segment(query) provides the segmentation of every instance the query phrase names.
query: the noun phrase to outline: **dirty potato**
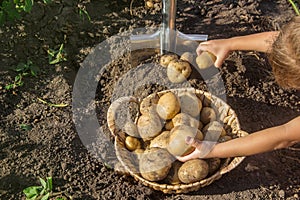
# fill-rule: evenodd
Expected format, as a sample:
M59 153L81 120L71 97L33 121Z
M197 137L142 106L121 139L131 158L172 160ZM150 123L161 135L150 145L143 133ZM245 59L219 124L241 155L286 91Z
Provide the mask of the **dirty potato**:
M166 122L164 128L165 126L165 129L169 131L173 128L174 128L174 124L173 124L172 120L170 120Z
M207 176L209 171L209 167L206 161L199 159L193 159L186 162L179 168L178 175L180 181L187 184L192 183L199 181L203 179Z
M216 114L213 108L209 107L203 107L200 114L200 119L201 121L204 125L210 122L211 121L217 120L216 119Z
M127 121L124 126L124 132L129 135L133 137L138 137L136 138L140 137L138 131L137 125L133 122L131 121Z
M178 99L174 93L170 92L167 93L161 96L158 102L156 111L157 111L158 114L162 119L167 120L172 119L180 110L180 104Z
M180 126L176 126L171 130L168 144L167 149L172 155L177 156L182 156L186 155L190 153L194 150L194 147L186 143L186 141L185 141L187 136L194 138L196 138L199 140L203 140L203 135L201 131L196 128L184 125L178 125Z
M137 126L140 137L144 139L142 140L149 140L153 138L158 135L161 131L163 127L163 125L160 118L155 111L152 110L151 112L145 114L140 116L137 122Z
M160 59L160 63L163 67L167 67L171 61L179 59L177 58L179 57L175 54L165 54L163 55L162 55Z
M171 168L173 159L169 152L165 149L159 148L150 148L149 150L145 150L141 157L139 161L139 169L141 173L142 176L146 179L150 181L159 181L163 179L167 176L170 169Z
M172 83L181 83L186 80L190 75L192 71L191 67L189 63L189 62L182 60L172 60L167 67L167 75L169 79Z
M172 119L172 121L174 126L185 125L190 126L196 128L200 127L199 126L199 121L197 120L191 116L185 113L181 113L183 112L179 113Z
M195 117L199 116L200 112L202 108L202 103L200 99L193 93L189 92L181 92L178 96L180 103L181 112L184 113L188 114L193 117Z
M196 60L197 66L201 69L206 69L212 66L214 66L214 62L216 61L216 57L212 53L205 51L206 52L202 52L199 56L197 56Z
M152 147L167 148L168 143L170 134L170 131L163 131L162 133L157 136L153 139L151 140L150 145L149 147L152 148Z
M152 109L155 109L159 99L159 95L158 97L157 93L153 93L151 98L144 98L141 102L139 108L140 106L140 112L143 114L150 113L148 112Z
M193 53L189 52L185 52L181 55L180 59L183 60L188 61L191 65L194 61L194 57Z

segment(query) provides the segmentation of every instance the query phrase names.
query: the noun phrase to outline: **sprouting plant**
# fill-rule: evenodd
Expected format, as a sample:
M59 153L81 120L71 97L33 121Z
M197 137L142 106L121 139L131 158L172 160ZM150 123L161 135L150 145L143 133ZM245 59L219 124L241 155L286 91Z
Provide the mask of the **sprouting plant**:
M25 124L21 124L19 125L20 129L21 129L25 131L28 131L32 129L31 125Z
M2 0L4 1L0 1L0 26L4 24L7 21L12 21L20 18L20 13L24 11L25 12L30 12L32 9L34 2L34 0ZM51 0L43 0L43 1L45 4L51 2Z
M35 200L39 199L44 200L48 200L52 191L52 177L47 177L45 182L45 179L39 178L41 185L42 186L31 186L24 189L23 192L26 196L26 200Z
M38 186L31 186L24 189L23 192L25 194L26 198L26 200L48 200L49 198L56 197L55 200L68 200L68 199L72 200L72 198L70 195L68 198L63 195L65 193L63 192L53 192L52 179L52 177L47 177L46 180L39 178L40 184L42 185Z
M10 89L14 89L23 85L24 83L23 79L24 77L29 75L34 76L36 76L39 71L39 69L37 66L32 63L32 61L28 60L27 63L19 63L15 69L15 70L18 74L15 76L14 81L14 82L9 84L5 86L5 89L10 90Z
M65 51L64 50L64 44L61 44L58 50L50 49L47 51L49 60L49 64L56 64L60 62L65 61L67 60Z
M86 7L82 5L78 5L79 11L79 15L82 20L86 19L85 18L85 15L90 23L91 22L91 18L87 10L86 11Z
M300 9L299 8L300 0L298 0L298 7L297 4L295 1L291 0L289 0L289 1L293 8L296 14L300 16Z

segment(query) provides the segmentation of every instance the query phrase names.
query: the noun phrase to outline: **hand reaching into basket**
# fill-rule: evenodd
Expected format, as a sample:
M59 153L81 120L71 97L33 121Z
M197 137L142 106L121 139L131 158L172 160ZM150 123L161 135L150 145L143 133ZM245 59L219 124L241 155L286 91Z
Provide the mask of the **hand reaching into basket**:
M191 145L195 147L195 150L191 154L181 157L177 157L178 160L184 162L191 159L198 158L223 158L253 155L278 149L286 148L296 143L300 143L300 136L299 132L300 128L300 116L282 125L262 130L248 135L244 137L240 137L225 142L219 143L212 142L208 141L201 141L188 137L186 138L186 142Z

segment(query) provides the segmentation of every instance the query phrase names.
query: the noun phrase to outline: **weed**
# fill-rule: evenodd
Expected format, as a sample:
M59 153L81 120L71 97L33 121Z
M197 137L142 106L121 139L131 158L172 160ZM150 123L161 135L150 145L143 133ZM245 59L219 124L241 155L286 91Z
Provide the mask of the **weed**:
M64 44L61 44L58 50L50 49L47 51L49 60L49 64L55 64L59 63L63 61L67 61L66 54L64 50Z
M21 15L19 14L23 12L30 12L32 9L34 2L34 0L2 0L4 1L0 1L1 5L0 6L0 26L1 26L7 21L12 21L18 19L20 19ZM51 0L44 0L42 1L46 4L51 2Z
M52 197L57 197L54 199L59 200L68 200L68 199L72 200L72 198L70 195L67 199L64 195L63 196L64 192L60 192L54 193L53 190L52 181L52 177L47 177L46 180L39 178L39 180L41 184L40 186L31 186L24 189L23 192L25 194L26 198L26 200L47 200Z
M79 10L79 14L80 18L84 21L85 17L86 16L89 22L91 22L91 18L87 10L86 11L86 7L82 5L78 5Z
M42 103L43 103L51 107L61 107L59 108L63 107L67 107L69 105L67 104L56 104L50 103L40 98L37 98L39 102L40 101Z
M31 125L25 124L21 124L19 125L20 129L21 129L25 131L28 131L32 129Z
M18 74L15 76L14 81L14 82L7 85L5 87L6 90L16 89L18 87L22 86L24 83L23 78L26 76L36 76L39 71L39 68L35 65L31 62L33 61L28 60L27 63L19 63L15 69L15 70Z

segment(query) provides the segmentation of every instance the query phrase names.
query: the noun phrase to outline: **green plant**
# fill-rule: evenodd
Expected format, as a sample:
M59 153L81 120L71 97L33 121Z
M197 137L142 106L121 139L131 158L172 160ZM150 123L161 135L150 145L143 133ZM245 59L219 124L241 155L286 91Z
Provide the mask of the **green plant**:
M20 15L23 11L26 12L30 12L32 9L34 2L34 0L3 0L0 6L0 26L4 24L7 21L12 21L16 19L19 19L21 15ZM52 1L50 0L44 0L42 1L46 4Z
M31 62L33 61L28 60L27 63L19 63L15 69L15 70L18 74L15 76L14 81L14 82L9 84L5 86L5 89L9 90L14 89L23 85L24 83L23 78L30 75L32 76L36 76L39 71L39 68L35 65Z
M66 54L64 48L64 44L61 44L58 50L50 49L47 51L49 60L49 64L56 64L60 62L68 60L66 58Z
M50 103L40 98L37 98L39 102L40 101L42 103L43 103L51 107L58 107L63 108L61 107L66 107L69 105L67 104L56 104Z
M31 186L24 189L23 192L25 194L26 198L26 200L48 200L49 198L56 197L55 200L63 200L72 199L72 197L70 195L67 199L63 194L63 192L58 192L54 193L53 190L52 181L52 177L47 177L46 180L39 178L40 184L42 185L38 186Z
M299 17L300 15L300 9L299 8L300 0L298 0L298 5L297 7L297 2L293 1L294 0L289 0L289 1L293 8L295 12Z
M85 19L85 15L90 23L91 22L91 18L88 12L87 11L85 6L79 5L78 4L79 11L79 15L82 20L83 20Z
M19 126L22 130L27 131L28 131L32 129L31 125L25 124L20 124Z

